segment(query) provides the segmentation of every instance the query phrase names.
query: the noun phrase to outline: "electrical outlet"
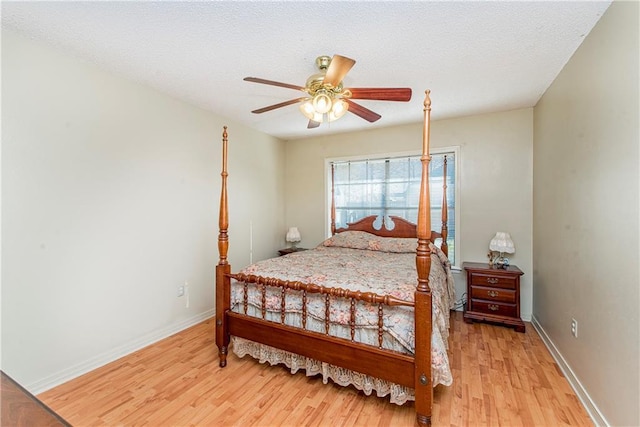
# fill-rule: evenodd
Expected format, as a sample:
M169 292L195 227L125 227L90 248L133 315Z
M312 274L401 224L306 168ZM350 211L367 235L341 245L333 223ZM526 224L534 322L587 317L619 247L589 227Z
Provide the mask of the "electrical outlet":
M179 286L178 289L177 293L177 297L180 297L184 296L185 292L185 287L183 286Z
M578 324L577 320L572 318L571 321L571 333L576 339L578 336Z

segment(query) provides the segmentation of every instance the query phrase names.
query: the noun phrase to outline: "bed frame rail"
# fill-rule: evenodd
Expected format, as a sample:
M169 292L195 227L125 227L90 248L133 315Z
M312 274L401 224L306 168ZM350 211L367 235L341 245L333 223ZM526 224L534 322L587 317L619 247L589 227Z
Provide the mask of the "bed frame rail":
M274 347L280 349L349 369L412 388L415 387L413 374L414 364L412 356L347 340L260 319L253 318L234 312L229 312L230 334Z

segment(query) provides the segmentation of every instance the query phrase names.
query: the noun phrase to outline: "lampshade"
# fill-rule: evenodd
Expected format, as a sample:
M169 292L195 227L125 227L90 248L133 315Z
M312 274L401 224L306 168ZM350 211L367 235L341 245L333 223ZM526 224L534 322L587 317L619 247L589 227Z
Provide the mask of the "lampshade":
M342 99L339 99L334 101L333 105L330 112L328 114L328 121L331 122L340 118L348 111L348 103Z
M300 109L303 114L309 118L312 118L314 113L315 113L315 110L311 101L312 100L307 100L307 101L300 105Z
M323 114L327 113L331 110L332 106L332 100L330 96L323 90L319 90L314 97L312 103L314 108L317 113Z
M513 242L509 233L503 232L497 232L493 239L491 241L489 246L490 250L499 252L503 253L507 253L511 254L515 252L515 247Z
M302 239L301 238L299 231L296 227L290 227L286 235L286 241L289 242L293 243L298 242Z
M314 107L312 101L307 101L300 105L300 110L304 116L313 121L320 123L322 123L323 119L323 114L316 112Z

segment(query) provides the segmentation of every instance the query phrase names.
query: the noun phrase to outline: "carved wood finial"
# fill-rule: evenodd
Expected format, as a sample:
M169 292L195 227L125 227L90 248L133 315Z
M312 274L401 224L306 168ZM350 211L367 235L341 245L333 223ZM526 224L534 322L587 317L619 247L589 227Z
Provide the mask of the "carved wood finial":
M429 151L431 101L429 96L430 90L425 90L424 112L423 139L421 160L422 166L422 172L417 223L417 231L418 243L416 259L416 263L418 275L418 282L417 291L430 292L428 281L431 263L429 242L431 235L430 200L429 177L429 165L431 158Z
M228 139L227 126L223 126L222 143L223 147L222 156L222 170L221 174L222 180L222 185L220 201L219 222L218 248L219 250L219 261L218 265L227 265L228 241L228 208L227 185L227 179L228 175L227 168L227 161Z

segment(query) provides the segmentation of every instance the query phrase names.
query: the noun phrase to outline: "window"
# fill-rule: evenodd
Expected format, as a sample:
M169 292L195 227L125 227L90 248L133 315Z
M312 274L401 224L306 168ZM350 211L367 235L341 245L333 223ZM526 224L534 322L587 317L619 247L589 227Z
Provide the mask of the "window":
M331 188L331 165L334 165L334 182L336 217L336 227L340 228L369 215L399 216L415 223L417 219L422 166L420 160L420 155L404 155L400 156L386 156L377 158L334 160L328 160L328 183ZM457 167L458 151L456 147L431 153L430 172L431 222L433 230L440 230L442 222L442 207L444 160L447 159L447 203L448 217L447 221L448 231L449 258L454 265L458 249L456 243L456 224L458 220L456 213L457 177ZM329 192L329 212L331 201Z

